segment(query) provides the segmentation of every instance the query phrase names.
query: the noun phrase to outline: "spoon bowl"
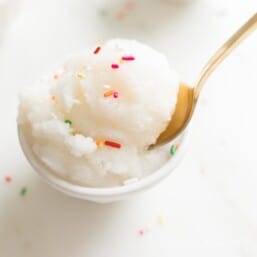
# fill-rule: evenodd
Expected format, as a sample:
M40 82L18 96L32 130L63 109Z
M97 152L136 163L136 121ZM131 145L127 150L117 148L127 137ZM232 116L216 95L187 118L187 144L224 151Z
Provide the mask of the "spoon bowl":
M192 116L196 102L194 98L194 89L183 83L181 83L179 89L175 111L172 116L172 122L170 122L166 128L166 130L162 133L161 134L158 139L158 144L164 144L165 142L169 142L171 138L174 138L184 130L188 124Z
M195 110L196 105L201 91L205 83L208 78L219 65L251 32L257 28L257 12L230 38L227 41L213 56L208 62L200 75L195 87L191 88L183 83L180 85L178 95L176 107L172 117L170 121L165 130L161 133L156 142L152 147L159 146L167 143L171 141L176 137L180 135L187 126L191 119Z

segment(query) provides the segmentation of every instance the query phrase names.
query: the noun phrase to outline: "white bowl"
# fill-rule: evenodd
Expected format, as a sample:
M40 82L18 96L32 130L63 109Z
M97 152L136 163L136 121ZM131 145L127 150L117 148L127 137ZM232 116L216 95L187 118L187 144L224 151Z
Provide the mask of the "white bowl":
M179 143L179 147L175 155L166 163L162 167L146 177L141 179L136 182L121 186L105 188L100 188L86 187L80 186L64 180L50 172L46 166L37 158L26 140L26 138L23 134L20 126L18 126L18 133L21 146L25 155L27 159L31 165L41 176L46 182L58 190L73 197L91 201L99 203L107 203L116 201L124 199L141 192L155 185L170 174L175 168L178 164L184 154L185 149L188 136L188 132L186 130L180 138Z

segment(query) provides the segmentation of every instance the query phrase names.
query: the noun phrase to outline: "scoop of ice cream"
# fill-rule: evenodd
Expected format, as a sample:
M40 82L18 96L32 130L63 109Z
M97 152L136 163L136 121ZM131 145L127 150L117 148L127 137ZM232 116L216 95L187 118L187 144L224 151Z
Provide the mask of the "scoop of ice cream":
M26 131L26 137L38 159L46 165L54 173L75 183L90 186L111 186L121 184L123 180L133 177L141 177L153 171L166 160L168 155L159 150L148 151L148 146L154 143L169 121L175 108L179 83L177 74L171 69L165 57L151 48L136 41L128 40L111 40L102 46L88 50L72 57L65 61L56 73L39 81L34 87L21 94L18 121L23 131Z

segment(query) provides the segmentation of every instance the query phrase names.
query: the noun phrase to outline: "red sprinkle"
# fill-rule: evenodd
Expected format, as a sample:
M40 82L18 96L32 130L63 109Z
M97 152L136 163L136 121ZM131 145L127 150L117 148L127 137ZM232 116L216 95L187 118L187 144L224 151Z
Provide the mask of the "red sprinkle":
M111 147L120 149L121 148L121 144L115 142L109 141L105 141L104 143L106 146L110 146Z
M142 229L141 229L137 232L141 235L144 235L145 231Z
M122 60L127 61L134 61L135 59L135 57L133 56L124 56L123 55Z
M112 64L111 67L113 69L118 69L119 67L119 65L117 64Z
M113 95L114 98L118 98L119 97L119 93L118 92L114 92Z
M101 48L99 45L94 51L94 54L98 54L100 52Z
M10 176L6 176L5 179L6 182L9 183L13 180L12 179Z

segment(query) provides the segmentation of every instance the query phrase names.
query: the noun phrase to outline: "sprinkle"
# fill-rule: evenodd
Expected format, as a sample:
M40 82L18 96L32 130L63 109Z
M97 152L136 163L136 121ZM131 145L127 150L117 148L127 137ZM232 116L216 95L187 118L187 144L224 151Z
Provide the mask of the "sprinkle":
M111 88L110 85L106 84L103 86L105 89L110 89Z
M119 65L117 64L112 64L111 67L113 69L118 69L119 67Z
M53 78L55 79L53 80L58 80L59 77L58 74L54 74Z
M13 180L12 179L10 176L6 176L5 179L6 182L9 183Z
M98 140L95 141L95 142L98 147L102 148L104 145L104 141Z
M110 141L106 141L103 143L107 146L108 146L115 148L119 148L117 149L121 148L121 144L114 142Z
M136 5L137 4L133 1L127 1L125 5L125 8L130 11L134 9Z
M100 15L103 16L107 16L108 15L108 11L106 9L102 9L101 11L100 9Z
M101 48L99 45L94 51L94 54L98 54L100 52Z
M135 59L135 57L133 56L123 56L122 59L124 61L134 61Z
M113 95L114 98L118 98L119 97L119 93L118 92L114 92Z
M158 215L157 221L159 224L163 224L164 222L164 215L162 213Z
M20 190L20 195L23 196L25 196L27 193L27 189L28 188L24 187Z
M121 11L116 14L116 18L119 20L123 20L125 17L125 13Z
M124 62L125 61L121 58L119 61L120 64L123 64Z
M86 75L82 73L77 73L76 76L77 78L82 79L86 77Z
M104 93L104 97L108 97L114 94L115 93L114 90L110 90Z
M87 65L86 70L89 71L93 70L92 66L88 66Z
M51 100L55 101L56 99L56 97L55 96L51 96Z
M176 146L177 145L172 145L170 149L170 154L173 155L175 154L177 149Z
M138 231L139 235L143 236L145 234L145 230L143 229L141 229Z
M67 124L69 124L71 127L72 123L70 120L68 120L63 121Z
M203 166L200 170L200 174L205 175L206 173L205 167L204 169Z

